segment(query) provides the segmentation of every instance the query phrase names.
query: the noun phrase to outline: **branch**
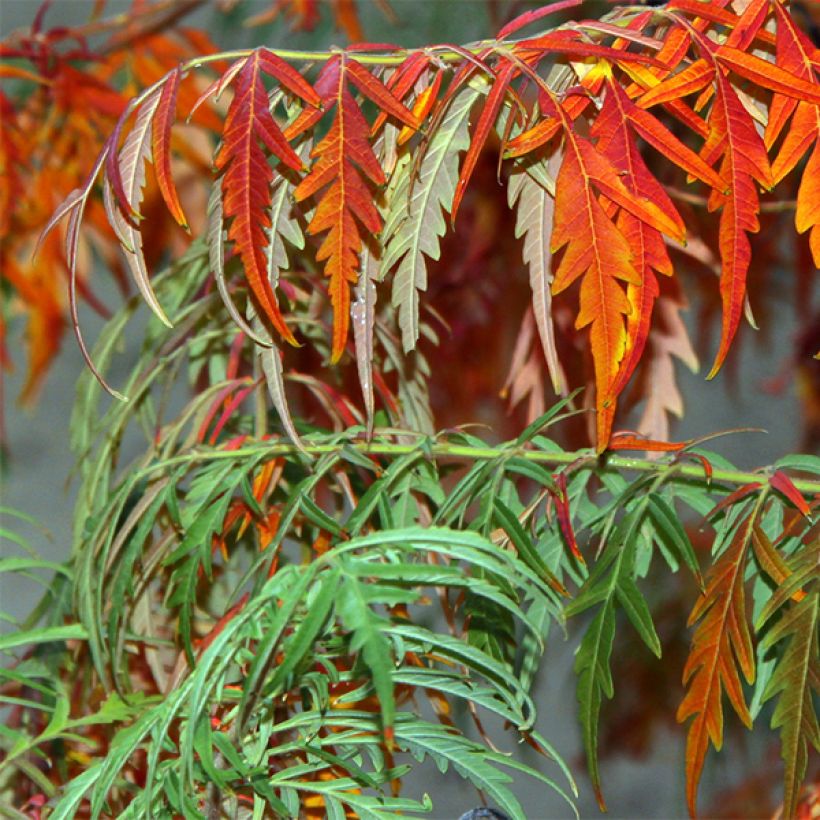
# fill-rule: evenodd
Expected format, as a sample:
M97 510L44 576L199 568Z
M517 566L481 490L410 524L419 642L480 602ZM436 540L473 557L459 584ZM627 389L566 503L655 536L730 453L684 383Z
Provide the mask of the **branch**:
M682 463L678 460L666 461L637 458L604 453L599 458L591 447L569 452L546 452L508 443L497 446L473 446L433 440L423 436L417 444L401 444L385 441L341 440L335 435L333 444L311 443L306 439L302 451L291 443L264 440L230 450L198 447L193 451L168 458L146 466L144 474L160 471L183 464L258 456L262 453L269 459L284 457L298 460L306 454L312 457L334 454L344 458L344 451L352 449L369 456L400 457L419 450L429 457L462 459L471 461L494 460L513 456L546 465L559 466L573 465L574 470L590 469L601 472L617 473L630 471L657 475L668 474L668 480L739 486L767 479L775 470L769 466L750 471L714 469L710 478L706 476L702 466ZM809 495L820 494L820 480L793 478L792 483L800 492Z

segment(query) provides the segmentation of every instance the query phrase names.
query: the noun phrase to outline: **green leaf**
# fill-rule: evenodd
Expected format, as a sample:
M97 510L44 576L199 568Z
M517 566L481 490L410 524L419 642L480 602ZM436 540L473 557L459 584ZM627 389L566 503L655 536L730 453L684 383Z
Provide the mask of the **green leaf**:
M762 703L777 696L777 702L771 720L772 729L780 729L781 753L785 766L784 817L794 816L802 782L807 769L809 744L820 754L820 728L813 700L820 695L820 651L817 646L820 632L820 592L815 590L796 603L789 604L779 619L761 641L764 648L770 648L779 642L786 641L785 647L762 697Z
M63 626L59 626L36 629L0 635L0 651L7 651L20 647L72 640L86 640L88 636L85 628L80 624L70 624Z
M370 673L380 705L384 731L388 741L392 733L395 711L395 700L392 676L394 665L390 643L385 634L385 627L389 624L386 619L377 615L369 606L366 593L366 585L358 579L348 576L344 580L337 593L336 604L338 613L346 629L352 632L350 647L351 652L360 653L363 661Z

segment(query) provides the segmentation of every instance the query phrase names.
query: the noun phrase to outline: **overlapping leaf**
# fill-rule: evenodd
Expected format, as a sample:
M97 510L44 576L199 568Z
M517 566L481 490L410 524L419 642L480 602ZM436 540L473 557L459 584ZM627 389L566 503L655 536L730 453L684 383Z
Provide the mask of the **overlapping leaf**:
M516 236L525 238L522 253L524 261L528 266L534 317L554 391L559 395L567 391L566 377L558 357L552 313L552 279L550 246L553 227L554 207L554 197L522 167L512 172L508 187L508 199L510 206L516 208ZM560 155L556 152L551 163L547 164L547 172L551 171L551 166L560 167Z
M774 578L780 585L762 612L757 625L769 627L762 640L762 647L767 650L779 645L781 653L776 668L763 693L763 701L778 698L771 720L772 728L780 729L781 753L785 766L784 816L794 817L801 784L806 773L810 747L820 754L820 728L815 708L815 700L820 694L820 650L817 643L820 630L820 591L817 587L820 580L817 569L820 558L820 539L804 545L786 569L786 578Z
M721 208L719 245L722 265L720 287L723 309L721 342L708 378L714 377L725 359L739 323L746 294L746 279L752 252L747 234L759 231L759 201L756 183L771 188L771 171L763 143L749 114L743 106L734 89L721 72L715 75L716 94L709 118L710 134L700 154L710 165L721 156L720 174L729 186L728 194L713 189L709 199L709 210Z
M414 127L418 125L415 116L402 105L380 81L355 60L340 55L332 58L325 64L315 85L325 109L334 108L335 115L329 131L311 152L314 162L309 173L295 190L294 197L300 202L323 191L307 230L312 235L327 233L317 253L317 261L324 261L334 318L331 360L336 362L343 353L348 333L350 305L350 285L358 280L359 254L364 243L359 224L372 234L378 234L382 227L382 219L373 201L372 186L385 183L384 174L370 143L368 125L349 87L351 82L366 96L402 123ZM310 119L295 122L288 133L296 134L309 125Z
M795 221L798 233L809 231L810 245L815 266L820 268L820 105L808 99L801 99L793 93L781 93L773 95L765 136L766 147L771 148L789 123L785 138L772 164L772 180L777 183L790 173L807 151L811 151L798 191ZM807 37L796 26L794 21L779 3L775 5L777 19L777 64L791 76L809 84L820 94L820 89L813 59L814 47Z
M693 716L688 732L686 753L687 797L690 814L695 815L698 784L710 742L719 751L723 742L723 696L725 691L733 708L746 726L751 729L751 717L744 697L740 674L751 684L755 679L755 664L746 612L744 574L757 516L756 507L736 523L728 546L712 566L706 578L706 587L689 616L689 625L698 624L692 639L691 649L682 677L688 689L676 715L680 723Z
M466 84L455 95L424 153L415 179L412 158L407 156L395 172L395 187L391 186L389 209L384 225L382 271L386 272L398 264L393 274L392 303L397 309L404 351L413 350L419 335L419 292L427 289L427 268L425 256L435 259L439 258L439 239L447 228L441 209L449 210L456 190L460 153L469 147L468 119L473 106L480 95L480 91Z
M625 236L606 213L597 197L599 192L645 224L676 238L682 239L682 228L655 204L632 193L626 188L615 165L583 138L568 132L563 162L556 183L556 208L551 250L557 252L566 246L553 281L553 293L557 295L581 277L580 306L575 325L578 330L590 325L590 339L596 374L597 446L602 451L608 442L617 398L613 390L626 347L625 316L631 313L632 307L619 281L638 287L642 279L635 267L632 249Z
M235 75L235 93L226 120L222 145L215 161L218 169L223 172L223 210L225 218L231 220L227 235L235 244L243 263L247 281L262 313L287 341L295 344L295 337L284 321L267 275L266 251L269 241L265 228L270 229L270 186L275 176L259 141L283 164L295 170L301 169L302 161L288 142L270 112L267 92L263 82L263 74L275 77L289 90L311 104L318 105L321 99L294 68L266 49L258 49L245 59Z

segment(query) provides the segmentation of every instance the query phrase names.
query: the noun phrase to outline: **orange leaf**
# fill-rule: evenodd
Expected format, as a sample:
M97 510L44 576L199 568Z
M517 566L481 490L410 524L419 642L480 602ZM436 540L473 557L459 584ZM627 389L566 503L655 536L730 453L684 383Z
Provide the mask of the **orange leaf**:
M608 449L613 451L628 450L633 450L655 452L678 452L691 442L674 442L656 441L651 439L638 437L625 433L616 433L610 440Z
M736 30L741 20L739 16L721 7L726 3L710 2L703 2L703 0L673 0L669 4L670 8L689 12L691 14L708 21L726 26L731 32ZM770 45L773 41L771 33L759 27L754 32L754 37Z
M712 80L715 72L713 66L704 59L699 59L686 68L654 86L645 93L638 101L638 105L642 108L648 108L654 105L681 99L683 97L701 90Z
M422 90L417 97L413 105L412 112L420 123L426 118L437 99L438 93L440 89L443 77L443 72L437 72L434 77L432 83ZM404 144L416 134L419 129L406 125L401 130L397 138L397 144L400 146Z
M176 103L181 71L177 68L169 76L163 87L153 120L152 141L152 153L156 177L161 194L169 210L179 225L187 229L187 220L181 207L171 175L170 156L170 145L171 129L176 110Z
M751 258L751 249L747 233L759 231L758 211L760 207L755 181L770 188L771 173L765 148L752 120L726 78L719 71L716 75L716 94L709 118L711 133L701 152L707 162L722 155L721 175L729 185L729 192L725 195L714 189L709 199L709 210L715 210L721 206L719 245L722 264L720 287L723 309L722 331L719 349L712 368L707 378L714 378L724 361L739 324L746 292L746 277Z
M820 87L815 83L803 80L773 63L735 48L723 45L716 50L716 57L720 63L745 78L760 86L805 102L820 104Z
M751 728L751 717L747 708L740 678L741 671L749 684L755 679L755 663L746 615L744 576L747 555L755 523L755 514L751 513L739 526L729 546L712 567L706 577L706 588L697 601L688 620L690 626L700 621L692 639L691 651L684 668L683 681L688 688L677 712L678 723L695 716L688 730L686 756L687 798L690 814L695 816L698 784L710 742L719 751L723 741L723 699L724 690L732 706L747 728Z
M772 165L773 181L778 182L791 172L806 152L814 145L814 149L803 173L798 191L795 221L798 232L810 231L810 246L815 265L820 268L820 108L806 101L798 101L789 95L775 94L770 107L770 113L765 135L766 146L770 147L778 138L786 124L791 120L790 128ZM795 25L794 20L777 4L776 9L778 18L777 39L777 62L792 76L813 86L816 91L820 92L812 60L813 45Z
M303 79L297 81L292 75L298 73L279 58L263 49L258 49L249 56L238 70L229 69L235 86L235 95L228 112L223 133L223 142L215 161L217 168L225 172L222 180L224 216L232 220L227 235L236 245L243 264L247 280L260 308L269 321L288 342L296 344L295 338L285 323L267 275L266 249L269 242L265 229L270 227L269 204L273 172L259 142L263 143L284 164L298 171L302 165L301 160L291 147L270 112L267 91L262 80L263 72L274 76L288 88L311 102L320 99Z
M617 170L584 139L568 133L563 162L556 181L555 221L550 250L554 253L565 247L551 289L556 296L581 276L580 308L576 321L578 330L590 324L591 349L595 367L597 419L597 445L599 452L607 447L614 411L610 392L627 343L624 318L632 309L618 279L637 286L642 281L633 264L633 255L628 242L606 213L595 195L593 185L605 172L617 179Z
M311 156L315 161L310 172L294 191L295 200L301 201L322 191L316 210L307 228L309 234L327 233L317 253L317 261L326 260L324 272L330 279L329 290L334 316L331 361L338 361L344 350L348 334L350 309L349 285L357 281L363 240L359 228L359 223L371 234L378 234L382 227L382 218L374 204L369 184L380 185L385 182L384 174L370 143L368 125L347 84L352 79L360 91L406 124L418 126L416 117L401 104L384 85L361 65L343 55L332 57L323 67L316 84L325 108L335 107L335 116L327 135L312 149Z
M618 215L616 224L632 249L635 268L639 275L639 282L628 284L627 297L632 309L628 315L625 351L618 375L611 388L612 398L617 397L627 382L642 356L649 331L653 305L660 291L654 271L667 275L672 275L672 266L660 230L623 209ZM636 199L652 201L678 231L683 232L683 223L673 204L660 184L650 173L639 153L629 126L630 112L639 111L615 82L610 82L604 104L592 130L592 135L598 137L597 149L611 161L622 175L623 183ZM651 114L639 112L652 119Z

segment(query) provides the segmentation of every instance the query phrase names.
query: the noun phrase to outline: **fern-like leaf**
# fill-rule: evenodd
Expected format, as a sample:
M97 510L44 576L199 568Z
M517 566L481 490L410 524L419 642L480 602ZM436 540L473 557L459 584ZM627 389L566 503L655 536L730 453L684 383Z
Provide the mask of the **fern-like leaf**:
M746 293L746 278L751 258L751 247L747 234L759 231L759 200L755 182L771 188L771 172L764 145L749 114L744 108L733 87L721 72L715 72L716 94L709 117L710 135L702 149L701 156L710 164L722 156L720 174L729 186L728 194L714 189L709 198L709 209L713 211L721 207L719 244L722 265L720 288L723 307L723 318L720 345L708 378L713 378L721 367L738 327Z
M392 303L398 310L404 350L409 351L415 347L419 334L419 292L427 289L427 270L425 256L438 260L440 251L439 240L447 228L441 209L450 210L458 177L458 157L470 144L468 126L469 113L481 92L465 84L455 95L422 158L417 178L413 179L414 165L409 156L397 167L398 180L392 190L384 228L382 271L385 272L398 262L393 278Z
M776 668L763 693L763 701L778 697L771 721L772 728L780 729L781 753L785 766L784 817L795 816L800 786L807 770L809 745L820 754L820 727L815 709L815 698L820 696L820 651L817 644L820 631L820 593L817 569L820 558L820 539L812 545L805 545L791 563L794 577L789 577L790 585L783 584L768 603L758 620L758 626L770 625L761 642L762 649L770 649L780 644L782 649ZM800 590L789 597L788 593L801 581L814 587ZM781 616L774 620L777 611Z
M318 104L319 98L307 82L289 65L265 49L256 49L234 74L235 94L226 119L222 145L215 161L217 168L224 173L222 183L224 216L231 220L228 236L235 244L242 260L247 280L262 312L284 339L295 345L296 340L280 313L277 300L267 276L266 251L269 241L265 228L270 229L270 188L274 175L259 141L286 166L298 170L302 167L302 160L290 145L269 111L268 95L263 82L263 74L275 77L289 89L311 104Z
M315 84L325 108L335 108L335 115L329 131L310 153L314 160L309 174L294 191L294 198L300 202L323 191L307 230L312 235L327 233L316 255L317 261L325 261L325 275L330 279L329 288L334 317L331 361L338 361L344 350L348 334L350 303L350 285L358 280L359 257L363 242L359 224L372 234L378 234L382 227L382 219L374 203L371 186L385 183L384 173L370 143L367 122L348 85L351 81L364 95L405 124L417 127L416 117L402 105L380 81L354 60L339 54L325 64ZM295 134L309 122L297 120L288 133Z
M577 689L583 738L591 780L601 811L605 810L598 766L598 724L602 697L612 698L614 691L610 664L615 632L616 605L622 608L645 644L659 658L661 654L661 646L647 605L634 580L635 556L639 530L644 519L646 504L642 503L633 508L615 532L611 534L603 554L595 564L587 580L575 599L567 608L567 616L574 616L600 603L600 608L584 635L576 657L575 670L578 677Z
M568 389L565 375L558 357L552 314L552 280L550 248L554 214L554 196L524 168L517 168L511 175L508 187L508 200L510 207L516 207L516 237L524 237L522 256L529 269L529 277L532 294L533 313L554 391L558 394L564 394ZM554 166L560 166L560 154L556 153L546 169L551 179Z
M722 699L724 690L733 708L746 726L751 728L751 717L745 701L740 676L741 671L750 684L755 679L755 665L745 606L744 573L757 515L757 506L734 526L729 545L712 567L706 577L706 588L695 604L688 621L690 625L698 623L692 642L692 647L683 672L683 680L688 689L677 713L678 722L694 717L688 731L686 758L687 782L687 799L690 813L695 816L697 790L709 743L719 750L723 741L723 714Z

